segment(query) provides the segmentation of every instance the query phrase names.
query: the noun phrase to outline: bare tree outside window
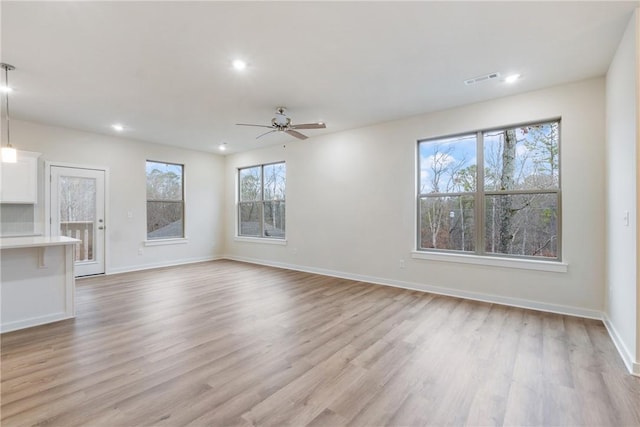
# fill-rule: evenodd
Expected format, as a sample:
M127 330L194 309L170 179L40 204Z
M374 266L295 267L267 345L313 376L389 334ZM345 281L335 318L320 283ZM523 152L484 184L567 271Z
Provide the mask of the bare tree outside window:
M239 185L238 206L238 236L277 238L285 239L285 200L286 178L286 164L282 163L267 164L239 169L238 174Z
M147 212L147 240L153 240L175 238L184 238L184 210L183 165L150 161L146 161Z
M94 261L94 250L95 232L94 225L96 210L96 180L93 178L66 176L60 176L59 181L58 195L59 194L60 235L70 237L78 238L81 242L80 246L74 251L74 261Z
M482 132L456 137L422 141L418 142L419 162L418 216L419 226L418 248L425 250L450 250L474 253L559 259L559 210L560 202L559 155L559 120ZM477 163L482 162L484 167L478 171Z
M420 168L419 175L420 187L420 247L424 248L469 251L474 251L475 247L474 231L475 227L474 197L469 194L476 188L476 140L474 134L455 137L419 144Z

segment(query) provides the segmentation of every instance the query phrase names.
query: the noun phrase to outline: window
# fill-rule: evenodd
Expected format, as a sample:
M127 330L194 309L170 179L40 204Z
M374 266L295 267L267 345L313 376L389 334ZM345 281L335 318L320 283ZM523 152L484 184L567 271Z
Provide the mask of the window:
M418 141L418 250L431 251L452 251L482 255L494 255L514 257L529 257L560 261L560 222L559 121L551 121L428 140Z
M286 169L285 162L280 163L268 164L238 169L239 184L238 207L238 236L276 238L285 239L285 201Z
M184 165L151 161L146 161L147 208L147 240L184 238L184 200L183 177Z

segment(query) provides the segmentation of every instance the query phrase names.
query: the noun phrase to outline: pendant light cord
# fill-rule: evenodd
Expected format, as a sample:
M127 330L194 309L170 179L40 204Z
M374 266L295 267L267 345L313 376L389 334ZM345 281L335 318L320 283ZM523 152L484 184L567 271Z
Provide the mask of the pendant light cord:
M9 92L10 90L8 74L9 68L6 64L2 64L5 71L6 96L5 99L6 114L7 136L7 147L11 147L10 138L10 123L9 100Z

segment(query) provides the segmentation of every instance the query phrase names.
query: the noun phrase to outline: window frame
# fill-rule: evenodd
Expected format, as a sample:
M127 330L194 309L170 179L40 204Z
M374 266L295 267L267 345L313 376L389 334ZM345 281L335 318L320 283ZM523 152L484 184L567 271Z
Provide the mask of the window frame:
M181 236L176 236L166 237L150 238L148 230L146 233L145 242L145 246L153 246L167 244L182 243L186 242L186 213L185 180L185 164L181 163L145 159L145 183L147 178L147 174L146 170L149 163L178 166L181 168L181 184L180 201L175 200L155 199L149 199L147 194L145 205L145 211L146 209L145 222L148 229L148 203L152 202L173 203L180 204L182 216L182 221Z
M267 163L257 164L249 166L238 167L236 173L236 183L237 187L236 196L236 239L247 241L260 242L286 243L286 186L287 182L286 161L276 161ZM285 186L283 199L275 199L265 200L264 196L265 192L265 167L274 165L285 165ZM282 237L265 235L265 204L274 202L278 202L284 205L285 218L284 219L284 232ZM241 182L241 170L260 168L260 196L258 200L244 201L241 200L242 183ZM241 233L242 222L241 217L241 206L259 203L260 207L259 235L245 234Z
M417 140L416 151L416 222L416 232L414 258L443 260L449 255L454 262L469 262L473 264L479 263L474 261L461 261L467 258L473 258L477 260L485 260L496 259L496 263L491 262L488 264L503 266L508 266L509 260L515 261L516 268L522 268L523 263L548 264L567 264L563 262L562 241L562 163L561 149L562 121L560 116L546 119L481 129L472 131L427 138ZM485 185L485 170L484 141L486 133L530 126L542 125L556 123L558 131L557 148L558 176L558 185L556 189L513 190L486 190ZM518 195L524 194L556 194L557 200L557 234L555 239L557 248L555 257L549 257L489 252L485 250L486 239L485 234L486 222L485 218L486 198L491 196ZM431 193L421 193L421 160L420 147L422 143L434 142L446 139L451 139L475 135L476 141L476 190L471 192ZM469 251L452 249L426 248L421 247L422 227L421 202L423 199L441 197L455 197L458 196L471 196L474 201L474 251ZM548 271L566 271L565 267L559 270L552 268Z

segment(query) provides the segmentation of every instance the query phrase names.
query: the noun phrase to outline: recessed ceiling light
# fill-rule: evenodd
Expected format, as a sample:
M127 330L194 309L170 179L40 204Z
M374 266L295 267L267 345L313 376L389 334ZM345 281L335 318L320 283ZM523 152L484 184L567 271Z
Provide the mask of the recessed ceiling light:
M514 75L510 75L505 78L505 82L508 83L513 83L517 81L520 77L520 75L518 74L512 74Z
M232 62L234 68L239 71L246 69L247 65L248 64L244 61L239 59L237 59Z
M9 93L13 91L13 89L12 88L5 85L1 85L0 88L0 92L5 93Z
M124 130L124 126L121 124L113 124L111 127L115 130L119 132L122 132Z
M224 143L220 145L218 146L220 147L218 147L220 151L225 151L226 149L226 145L228 144Z

